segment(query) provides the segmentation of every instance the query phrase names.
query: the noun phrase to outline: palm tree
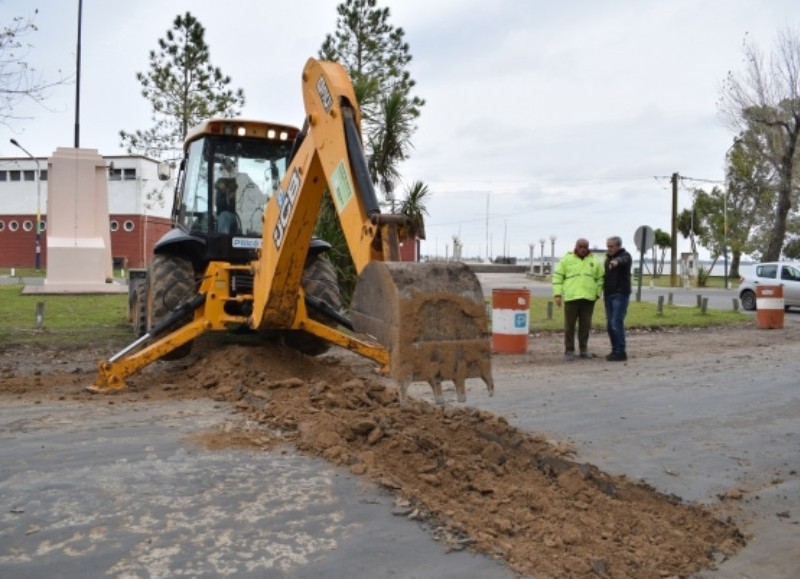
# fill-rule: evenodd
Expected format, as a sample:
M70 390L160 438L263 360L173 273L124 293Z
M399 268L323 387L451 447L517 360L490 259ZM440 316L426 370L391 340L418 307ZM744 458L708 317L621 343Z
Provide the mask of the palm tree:
M398 164L407 158L413 126L414 116L404 95L399 92L392 92L381 104L385 123L371 138L366 150L371 152L368 163L371 178L383 191L391 206L392 213L396 210L393 195L394 186L399 179ZM357 276L353 262L332 201L326 195L323 200L315 230L315 234L332 244L332 250L329 257L337 272L343 300L348 304L353 292ZM354 80L354 89L359 100L375 89L375 83L362 77ZM421 228L424 240L424 227L421 216L427 211L422 204L418 205L412 200L409 210L411 215L421 215L414 218ZM428 190L423 186L424 191L417 194L421 202Z
M355 288L357 273L345 236L338 218L336 208L330 195L324 195L321 204L317 222L315 226L314 235L330 243L332 247L328 255L328 259L333 265L337 275L342 300L345 305L349 305Z
M705 234L705 228L696 214L696 207L693 206L691 209L684 209L678 216L677 229L683 238L690 240L692 253L697 253L696 237Z
M654 268L653 277L660 277L663 271L666 251L671 248L672 242L672 238L670 234L662 230L657 228L654 232L655 239L653 248L654 260ZM657 250L660 250L661 254L660 264L656 256Z
M408 218L407 238L414 239L416 244L416 259L419 260L420 252L420 240L426 238L425 231L424 218L428 213L426 206L425 200L430 193L427 185L421 181L414 181L407 189L400 209L400 213Z
M369 169L373 182L380 187L390 205L392 213L396 209L393 191L400 176L398 165L407 158L411 146L411 138L414 128L414 111L405 94L400 91L393 91L380 102L381 109L382 125L371 135L367 148L370 152Z

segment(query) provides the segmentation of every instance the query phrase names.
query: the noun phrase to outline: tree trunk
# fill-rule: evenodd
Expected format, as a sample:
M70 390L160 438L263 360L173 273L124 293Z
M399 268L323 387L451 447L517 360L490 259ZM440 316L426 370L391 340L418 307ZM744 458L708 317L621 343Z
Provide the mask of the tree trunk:
M731 256L731 260L729 272L729 279L735 279L740 277L739 271L741 256L741 251L732 251Z
M791 208L791 203L793 168L793 160L797 139L797 134L789 134L787 137L789 141L789 145L784 156L781 171L781 177L773 229L767 250L762 258L762 261L779 261L785 239L788 214Z

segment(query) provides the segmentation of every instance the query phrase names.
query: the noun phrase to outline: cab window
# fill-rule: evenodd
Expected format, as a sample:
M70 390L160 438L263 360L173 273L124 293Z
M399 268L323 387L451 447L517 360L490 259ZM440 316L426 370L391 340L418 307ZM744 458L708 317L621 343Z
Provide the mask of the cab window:
M205 155L200 153L203 149L205 139L200 139L190 144L187 164L184 173L181 177L183 181L183 195L177 220L186 230L194 234L204 234L208 232L208 163Z

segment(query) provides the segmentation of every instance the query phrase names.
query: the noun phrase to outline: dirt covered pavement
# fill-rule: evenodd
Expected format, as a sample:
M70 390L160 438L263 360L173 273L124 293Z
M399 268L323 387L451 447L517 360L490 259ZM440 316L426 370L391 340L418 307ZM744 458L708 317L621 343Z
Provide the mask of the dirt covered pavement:
M289 441L299 452L323 457L333 464L381 485L394 494L396 511L427 524L433 536L451 550L471 549L502 560L517 574L552 577L596 575L614 577L687 576L714 568L738 553L748 541L746 522L732 518L731 502L740 503L748 491L737 486L722 494L718 504L694 503L624 476L607 474L575 454L573 444L514 426L514 418L470 405L485 395L481 381L470 381L467 406L457 405L452 385L446 385L447 406L435 406L428 385L413 385L411 403L402 408L392 384L374 373L372 364L340 349L319 358L308 358L281 346L247 337L209 336L199 341L192 356L181 362L158 362L130 379L128 391L108 396L91 395L81 389L94 380L94 364L108 352L64 349L18 348L4 350L0 367L0 397L29 402L61 400L91 404L136 404L169 400L208 398L233 405L241 417L241 425L257 422L265 428L230 427L196 432L192 437L210 448L247 447L268 451ZM655 375L698 362L704 356L713 361L736 350L750 357L754 346L771 350L796 344L798 329L759 333L750 326L689 332L633 332L630 339L633 358L627 365L608 364L598 359L569 365L561 361L559 335L533 337L529 355L493 357L497 393L492 400L502 404L504 395L516 405L540 406L541 390L520 396L520 373L549 388L569 373L576 381L610 371L637 380L637 367ZM597 335L591 345L605 343Z

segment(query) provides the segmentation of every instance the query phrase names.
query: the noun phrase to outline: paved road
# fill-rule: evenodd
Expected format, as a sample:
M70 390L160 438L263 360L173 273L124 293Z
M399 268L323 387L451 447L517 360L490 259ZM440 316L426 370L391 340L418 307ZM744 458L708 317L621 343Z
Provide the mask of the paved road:
M736 299L738 309L746 314L755 316L755 312L745 312L738 303L738 290L734 287L728 290L712 288L651 288L643 285L640 295L643 302L658 303L659 297L663 298L664 304L668 304L672 293L672 303L677 306L698 306L698 299L708 299L708 308L722 310L732 310ZM497 288L507 288L511 289L528 288L532 296L545 297L552 295L552 288L550 283L528 278L525 274L511 273L478 273L477 276L487 296L491 295L491 290ZM785 314L784 319L786 323L800 323L800 309L794 308ZM631 299L636 300L639 293L639 288L635 286Z
M728 502L740 510L737 520L751 536L744 550L715 570L698 575L705 578L787 579L800 577L800 392L797 374L797 345L787 341L769 348L757 345L752 351L738 349L706 356L699 350L674 360L635 357L623 366L600 361L565 364L563 371L539 371L536 364L537 346L532 341L526 364L521 355L516 371L497 382L495 397L490 398L477 387L468 391L469 403L502 415L525 430L547 434L551 439L572 441L581 460L597 465L605 471L645 481L660 491L699 503L718 504L720 496L738 488L745 492L742 502Z
M131 578L220 577L313 579L318 578L510 578L513 574L489 558L464 552L449 553L415 522L392 514L392 499L364 481L324 461L303 456L285 448L274 451L204 450L185 437L212 429L228 418L230 411L225 405L188 401L151 404L26 404L3 401L0 419L0 577L29 578L59 577L81 579L104 576Z

